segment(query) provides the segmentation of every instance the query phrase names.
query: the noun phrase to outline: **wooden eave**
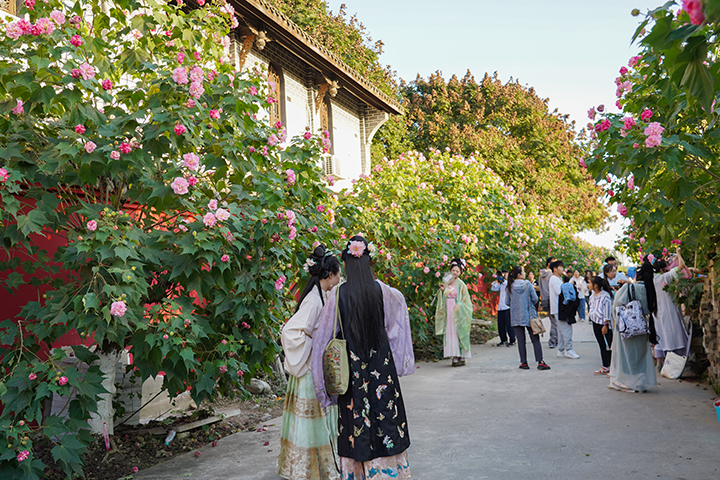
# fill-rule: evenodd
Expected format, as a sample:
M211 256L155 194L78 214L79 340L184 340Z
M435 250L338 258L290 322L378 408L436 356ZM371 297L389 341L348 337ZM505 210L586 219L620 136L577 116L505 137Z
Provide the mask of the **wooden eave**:
M328 78L338 81L341 87L363 102L374 107L379 110L393 114L400 115L404 113L402 107L390 97L384 93L350 67L337 55L331 52L316 41L281 12L263 0L229 0L235 9L237 14L243 18L247 24L257 29L265 31L270 39L279 43L308 63Z

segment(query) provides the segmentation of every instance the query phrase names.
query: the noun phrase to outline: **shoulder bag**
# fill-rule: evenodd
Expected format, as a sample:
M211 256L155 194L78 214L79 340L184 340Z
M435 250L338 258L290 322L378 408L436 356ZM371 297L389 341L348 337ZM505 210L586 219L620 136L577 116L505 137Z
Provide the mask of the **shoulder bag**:
M343 339L336 338L338 321L340 316L339 311L340 292L338 287L336 294L336 301L334 317L333 336L325 349L323 356L323 372L326 391L328 395L342 395L347 391L349 382L349 367L347 351L347 344L345 339L341 320L340 323L340 331Z
M616 314L618 323L617 327L623 339L648 334L648 328L645 320L641 302L636 299L634 284L629 284L629 296L631 301L625 305L616 307Z
M533 334L540 335L545 334L546 330L542 321L538 316L534 318L530 318L530 325L532 329ZM529 308L532 304L531 298L529 294L528 283L526 283L526 292L528 308L530 316L532 317L532 310ZM534 314L537 314L537 309Z

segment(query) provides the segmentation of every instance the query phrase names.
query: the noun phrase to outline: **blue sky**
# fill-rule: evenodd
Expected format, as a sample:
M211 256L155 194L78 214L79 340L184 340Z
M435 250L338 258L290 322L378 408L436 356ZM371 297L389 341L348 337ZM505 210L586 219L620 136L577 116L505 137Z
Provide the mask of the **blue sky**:
M629 43L641 17L630 16L631 9L637 8L644 12L662 4L664 0L543 0L446 0L442 2L423 0L328 0L329 7L336 12L344 2L350 15L357 13L359 19L367 28L373 40L381 39L385 45L381 61L392 66L400 78L413 81L418 73L425 77L439 69L447 80L453 73L461 77L469 68L478 80L487 72L491 74L497 70L500 79L505 81L512 77L522 84L534 87L540 97L550 99L549 105L579 123L578 128L587 123L586 111L591 107L603 103L615 111L615 79L618 71L637 50ZM594 244L611 247L622 226L612 223L610 232L600 236L589 233L581 235Z

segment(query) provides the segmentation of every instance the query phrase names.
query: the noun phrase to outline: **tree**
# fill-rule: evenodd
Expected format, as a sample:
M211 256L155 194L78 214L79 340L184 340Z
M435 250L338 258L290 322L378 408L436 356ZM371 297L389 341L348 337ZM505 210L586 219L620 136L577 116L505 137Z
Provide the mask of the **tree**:
M274 99L262 72L235 72L227 57L228 31L236 20L231 7L221 1L196 10L154 1L118 0L110 4L80 0L71 6L57 0L26 4L28 19L6 23L0 43L0 235L6 254L0 257L1 285L11 292L25 283L42 284L43 297L25 305L19 318L0 321L2 358L0 431L7 440L0 444L0 477L38 479L46 466L33 453L34 441L63 438L51 451L55 460L68 476L81 472L83 452L92 439L90 425L96 432L113 425L111 396L117 355L125 349L134 354L134 370L141 381L164 372L163 386L172 397L188 389L197 403L221 393L226 394L260 369L267 369L278 348L277 333L288 312L288 287L314 242L328 235L327 215L316 204L332 202L317 166L328 137L306 133L284 148L284 126L266 124L264 110ZM48 358L40 352L70 331L78 331L96 347L74 346L72 367L60 367L68 352L57 348ZM70 396L68 417L43 415L44 404L54 394ZM65 240L53 257L38 238L49 234Z
M416 150L425 151L429 148L450 148L453 152L480 157L508 184L513 186L520 199L527 205L537 205L542 214L554 214L565 219L576 229L598 228L607 214L598 199L601 191L578 165L583 153L572 124L567 122L567 116L548 111L547 100L540 99L532 88L527 88L512 80L504 84L495 76L486 75L479 84L469 71L461 80L454 75L446 82L439 71L426 79L419 76L412 82L402 84L401 89L405 99L407 134ZM381 138L389 132L381 130L377 133Z

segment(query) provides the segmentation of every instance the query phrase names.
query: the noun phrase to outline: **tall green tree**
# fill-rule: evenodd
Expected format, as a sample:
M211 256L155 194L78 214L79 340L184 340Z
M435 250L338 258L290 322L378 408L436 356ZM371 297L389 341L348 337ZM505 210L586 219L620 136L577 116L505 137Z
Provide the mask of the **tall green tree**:
M426 79L419 76L412 82L402 84L401 89L405 99L407 134L416 150L426 151L430 148L449 148L455 153L480 156L508 184L514 188L524 203L537 206L542 214L556 214L577 229L598 227L606 215L602 204L598 201L601 191L578 164L583 154L573 123L568 122L568 117L548 108L547 99L541 99L532 88L526 87L511 79L505 83L499 80L497 74L484 76L479 83L469 71L460 79L453 75L447 82L438 71ZM382 137L390 132L381 130L378 134Z

